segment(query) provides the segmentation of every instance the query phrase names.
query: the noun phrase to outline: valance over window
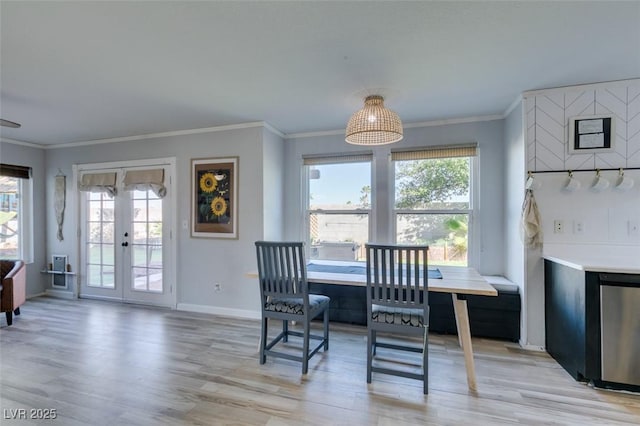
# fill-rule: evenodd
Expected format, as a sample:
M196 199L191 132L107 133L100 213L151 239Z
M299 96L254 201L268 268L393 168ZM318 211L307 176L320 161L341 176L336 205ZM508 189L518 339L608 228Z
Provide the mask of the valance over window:
M367 162L371 162L373 158L373 153L364 153L360 154L331 155L313 156L303 156L303 165L318 165L333 164L344 163Z
M31 167L16 165L12 165L8 164L0 163L0 176L12 177L16 178L29 179L31 178L32 171Z
M391 158L393 161L412 160L435 159L457 157L472 157L477 155L477 143L470 144L458 145L435 146L417 150L395 151L391 153Z
M89 173L82 175L78 190L86 192L105 192L112 196L112 197L116 195L116 172L110 172L108 173Z
M143 191L150 190L154 192L159 198L163 198L166 194L166 188L164 185L164 169L153 169L149 170L129 170L125 172L124 181L124 191L130 191L139 190Z

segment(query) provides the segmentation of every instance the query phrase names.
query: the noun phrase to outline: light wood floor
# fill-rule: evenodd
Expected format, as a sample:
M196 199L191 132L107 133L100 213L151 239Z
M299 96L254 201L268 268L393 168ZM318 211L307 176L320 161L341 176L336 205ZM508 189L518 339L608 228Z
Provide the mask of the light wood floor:
M468 391L462 353L454 336L430 335L430 394L425 396L418 381L375 374L371 385L366 385L365 328L331 323L330 350L311 359L308 376L302 377L299 363L271 358L261 367L257 354L260 322L89 300L74 301L42 297L28 300L10 328L1 318L0 424L122 425L224 425L290 425L311 424L334 425L482 425L519 424L590 425L640 424L640 395L597 390L575 381L545 353L530 353L504 342L473 338L479 391ZM57 409L56 421L7 420L8 411L23 408Z

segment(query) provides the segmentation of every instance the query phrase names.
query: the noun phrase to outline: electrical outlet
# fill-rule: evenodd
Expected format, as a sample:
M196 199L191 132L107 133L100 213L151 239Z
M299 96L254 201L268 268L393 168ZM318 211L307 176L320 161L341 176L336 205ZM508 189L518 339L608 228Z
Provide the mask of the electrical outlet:
M219 283L214 283L214 291L219 292L222 290L222 285Z
M564 222L561 220L554 220L554 233L559 234L563 233L564 231Z
M574 234L584 234L585 229L585 225L583 221L577 220L578 221L574 221L573 224L574 225L573 230Z
M640 235L639 224L638 220L635 220L631 219L627 221L627 226L628 236L631 237L637 237Z

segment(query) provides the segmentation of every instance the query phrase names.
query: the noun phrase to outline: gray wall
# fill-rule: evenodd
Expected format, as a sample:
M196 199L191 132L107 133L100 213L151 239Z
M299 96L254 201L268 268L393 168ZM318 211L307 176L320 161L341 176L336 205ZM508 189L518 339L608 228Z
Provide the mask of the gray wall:
M504 273L503 185L505 161L503 139L503 120L489 121L404 129L404 140L396 144L377 147L373 149L374 155L373 173L379 199L388 199L391 183L389 154L391 149L396 149L477 142L479 147L479 186L480 198L474 230L475 251L474 256L469 262L483 274L492 275L500 275ZM366 148L350 145L345 142L343 134L288 139L285 143L285 208L286 238L293 239L303 238L304 214L299 210L303 203L301 199L302 172L302 156L314 154L330 154L367 151ZM387 205L374 201L374 208L379 226L373 231L372 240L380 242L391 241L390 229L388 225L391 221L391 213Z
M248 128L151 139L53 149L47 150L47 195L53 192L52 178L60 167L67 176L72 176L72 165L78 164L176 157L175 187L177 210L177 229L173 231L177 242L177 300L179 309L234 315L258 317L259 313L259 291L254 279L246 278L245 272L256 269L253 241L263 238L265 227L269 228L269 235L276 236L281 228L281 204L271 203L268 208L275 214L266 227L263 221L263 178L267 177L281 187L282 183L281 165L271 155L271 149L283 142L273 135L268 135L264 152L269 153L266 160L262 159L263 147L263 126ZM183 221L190 221L191 159L220 157L239 156L239 162L239 209L238 226L239 238L235 240L200 238L190 238L190 231L182 228ZM78 262L77 238L71 238L77 226L77 209L74 194L69 194L73 200L68 209L75 209L64 223L65 241L58 242L53 231L48 233L46 248L48 253L70 253L72 262ZM50 208L46 223L50 229L55 229L55 216ZM263 170L274 161L276 166L263 175ZM214 292L214 283L221 283L222 291ZM280 191L276 187L270 195Z
M284 222L283 212L284 198L284 143L281 137L275 134L266 127L263 131L262 158L263 158L262 173L262 180L255 183L262 185L262 191L261 195L263 208L262 212L263 222L263 238L266 240L277 240L282 239Z
M50 233L55 238L55 228L46 228L45 212L53 210L53 200L49 203L45 196L45 177L47 173L45 165L45 153L43 149L3 142L0 142L0 162L32 167L33 191L33 210L34 214L33 221L34 227L33 231L34 239L34 262L27 265L27 297L42 294L49 280L49 276L39 273L47 263L47 254L44 238L45 234Z
M504 222L505 232L505 276L519 286L522 300L521 323L521 345L528 345L526 328L528 311L525 294L525 269L524 246L520 237L520 218L523 199L525 178L526 174L525 167L526 162L523 126L523 113L522 102L505 118L505 179L503 185L503 191L505 195L505 218Z

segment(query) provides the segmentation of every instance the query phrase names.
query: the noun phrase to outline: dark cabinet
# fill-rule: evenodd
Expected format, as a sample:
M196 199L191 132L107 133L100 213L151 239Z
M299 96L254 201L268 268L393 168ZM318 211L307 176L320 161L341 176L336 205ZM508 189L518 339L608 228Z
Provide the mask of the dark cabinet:
M639 391L640 387L626 383L613 383L602 380L601 311L601 286L606 286L607 282L601 278L612 274L602 274L598 272L587 272L545 259L545 327L547 352L570 374L577 380L593 382L597 386Z
M568 372L577 380L587 380L599 377L599 368L593 354L599 347L599 334L598 325L599 319L597 315L599 303L598 298L598 279L597 274L576 269L545 259L545 323L546 345L547 352Z

